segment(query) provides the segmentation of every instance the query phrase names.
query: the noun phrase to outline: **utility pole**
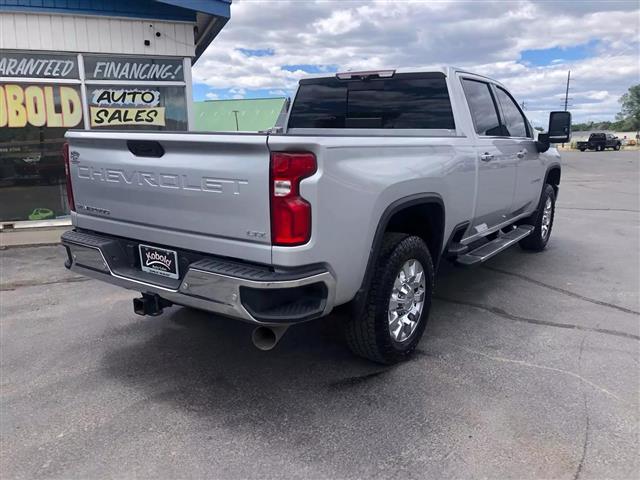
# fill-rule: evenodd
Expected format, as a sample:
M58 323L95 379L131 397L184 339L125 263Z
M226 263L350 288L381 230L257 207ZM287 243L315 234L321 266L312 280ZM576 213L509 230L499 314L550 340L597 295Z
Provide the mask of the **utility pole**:
M564 111L567 111L568 107L568 102L569 98L568 98L570 82L570 69L568 72L566 87L565 99L564 106Z
M569 92L570 80L570 69L568 72L567 79L565 96L564 107L564 111L567 111L568 109L568 102L569 98L568 96ZM562 143L562 147L564 148L564 143Z
M239 131L238 115L239 111L237 110L233 110L233 111L235 118L236 127L236 131Z

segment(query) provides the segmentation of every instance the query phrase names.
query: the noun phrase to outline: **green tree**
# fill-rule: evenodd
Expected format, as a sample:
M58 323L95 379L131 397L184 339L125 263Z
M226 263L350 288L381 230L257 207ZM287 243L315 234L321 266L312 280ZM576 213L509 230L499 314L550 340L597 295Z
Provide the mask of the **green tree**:
M640 130L640 83L629 88L628 92L623 95L619 100L621 104L621 110L616 117L616 119L623 122L624 127L639 132Z

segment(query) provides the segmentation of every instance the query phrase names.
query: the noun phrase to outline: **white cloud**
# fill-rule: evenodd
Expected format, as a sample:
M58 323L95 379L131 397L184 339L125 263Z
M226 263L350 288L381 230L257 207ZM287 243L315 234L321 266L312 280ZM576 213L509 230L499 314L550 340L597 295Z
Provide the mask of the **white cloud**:
M334 65L340 70L444 64L458 65L484 73L501 81L511 89L519 101L525 101L532 120L545 118L549 110L559 108L568 69L572 71L573 114L576 121L612 119L619 108L617 99L631 85L640 81L639 51L640 45L639 7L637 1L546 1L536 2L528 0L473 2L453 0L432 2L414 1L250 1L234 0L231 19L194 68L194 81L216 88L232 88L231 95L245 96L248 90L262 89L291 92L300 77L305 75L304 69L283 69L288 65ZM518 63L523 50L574 46L596 41L597 47L593 57L579 61L549 58L550 66L540 67ZM273 56L251 56L241 52L239 48L254 50L271 49Z
M336 10L327 18L321 19L314 23L314 26L318 34L336 35L343 34L356 29L360 26L360 20L356 15L358 13L350 10Z

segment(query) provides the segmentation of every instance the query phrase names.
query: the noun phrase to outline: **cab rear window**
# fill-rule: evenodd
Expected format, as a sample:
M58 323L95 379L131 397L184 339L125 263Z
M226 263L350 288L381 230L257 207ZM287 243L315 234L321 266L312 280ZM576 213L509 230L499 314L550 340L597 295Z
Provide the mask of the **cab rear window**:
M436 73L421 74L397 74L390 78L378 78L351 80L341 80L337 78L310 79L301 81L292 109L289 121L289 128L344 129L454 129L455 125L449 96L444 75Z

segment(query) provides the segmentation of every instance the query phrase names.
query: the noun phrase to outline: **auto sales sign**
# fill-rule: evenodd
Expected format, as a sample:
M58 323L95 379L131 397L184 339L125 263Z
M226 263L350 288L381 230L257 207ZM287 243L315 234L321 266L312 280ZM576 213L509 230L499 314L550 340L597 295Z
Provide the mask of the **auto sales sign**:
M165 126L165 107L158 106L160 101L160 94L159 90L140 88L100 88L92 91L91 95L90 118L92 127L134 125Z

